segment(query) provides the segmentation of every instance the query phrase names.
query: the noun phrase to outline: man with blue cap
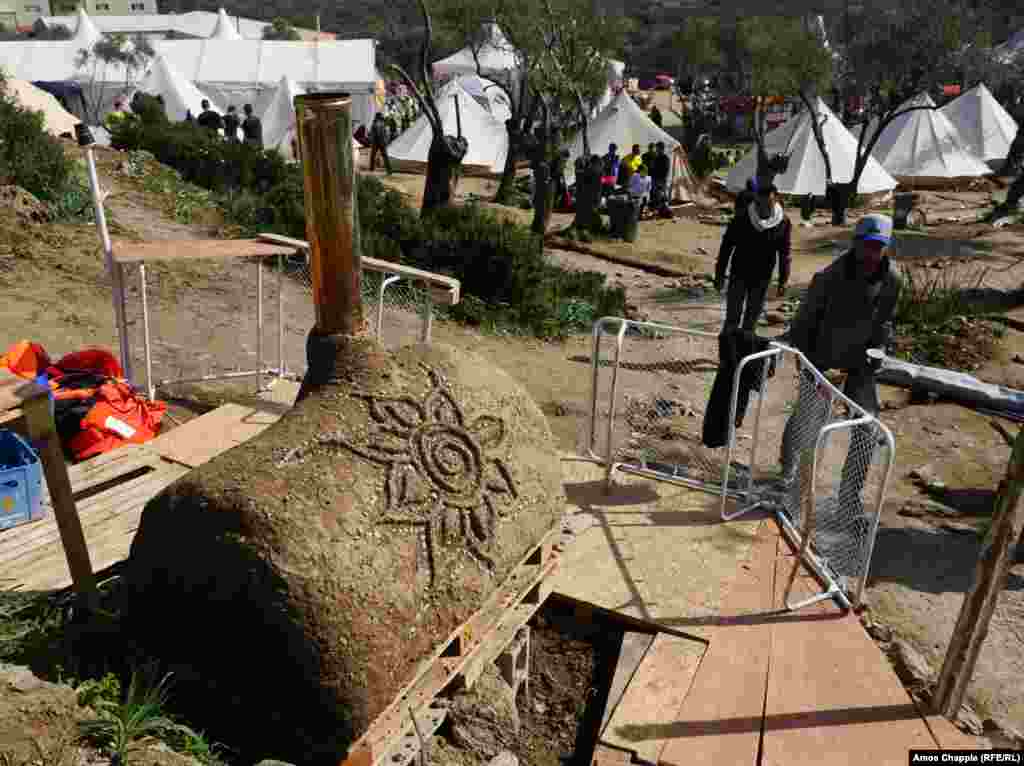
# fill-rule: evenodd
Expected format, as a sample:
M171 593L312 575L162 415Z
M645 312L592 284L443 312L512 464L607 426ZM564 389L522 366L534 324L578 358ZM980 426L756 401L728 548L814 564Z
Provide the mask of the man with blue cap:
M892 219L886 215L870 214L860 219L855 229L852 248L814 276L789 331L780 339L802 352L818 371L840 370L846 374L843 393L869 413L876 415L880 409L875 378L876 364L868 350L884 349L889 339L889 328L901 290L901 281L887 255L892 239ZM829 404L815 393L816 381L805 372L801 377L797 406L784 431L782 449L783 476L787 484L794 479L802 451L813 446L818 433L829 417ZM852 498L858 508L874 447L870 427L855 429L843 471L840 499Z

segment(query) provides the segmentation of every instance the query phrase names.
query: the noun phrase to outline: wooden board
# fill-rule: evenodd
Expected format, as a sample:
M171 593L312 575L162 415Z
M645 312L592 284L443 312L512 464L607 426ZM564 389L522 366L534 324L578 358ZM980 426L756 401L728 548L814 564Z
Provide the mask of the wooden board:
M689 693L667 732L670 738L657 761L665 766L689 766L693 764L729 764L733 766L757 763L771 640L769 623L753 619L738 619L735 624L718 624L709 633L709 647L698 669ZM738 563L739 572L724 598L721 612L723 616L750 617L769 612L772 608L775 555L778 538L773 522L763 521L746 563Z
M629 631L624 633L615 670L609 692L600 730L603 733L636 671L654 640L655 634Z
M279 414L236 404L225 404L166 433L148 443L151 449L164 458L191 467L196 467L207 462L218 455L254 437L280 418Z
M803 764L906 764L908 748L934 748L937 744L887 660L852 613L844 614L832 601L823 601L772 623L770 671L766 698L763 750L763 766L799 766ZM783 609L783 592L794 558L783 541L784 554L777 557L775 607ZM817 592L817 583L804 568L793 590L797 600Z
M68 466L68 473L75 499L79 500L84 493L97 487L148 467L155 468L161 464L161 457L146 444L127 444L118 448L77 464ZM43 503L48 505L50 501L48 489L44 482L43 495Z
M123 263L141 262L157 260L190 260L206 258L224 258L265 257L290 254L292 249L281 245L273 244L256 239L220 240L193 240L164 240L139 242L124 240L115 240L113 244L113 257L116 262Z
M634 751L640 760L655 763L670 736L676 716L690 690L695 673L707 646L701 641L683 639L660 632L655 638L622 697L601 737L603 743L615 747Z
M165 462L154 471L80 502L80 513L93 571L101 571L126 558L145 505L165 487L190 470L186 467ZM34 526L33 537L8 542L0 537L0 552L6 557L0 565L0 580L7 586L29 591L62 589L72 584L62 543L52 517L18 529Z

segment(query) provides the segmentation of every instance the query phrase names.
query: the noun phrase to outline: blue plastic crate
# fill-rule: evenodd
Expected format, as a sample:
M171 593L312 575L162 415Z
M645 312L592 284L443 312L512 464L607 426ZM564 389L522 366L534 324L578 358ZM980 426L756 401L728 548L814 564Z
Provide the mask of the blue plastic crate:
M45 514L42 502L43 497L43 478L40 459L37 454L24 439L12 431L0 429L0 530L8 529L24 523L42 518Z

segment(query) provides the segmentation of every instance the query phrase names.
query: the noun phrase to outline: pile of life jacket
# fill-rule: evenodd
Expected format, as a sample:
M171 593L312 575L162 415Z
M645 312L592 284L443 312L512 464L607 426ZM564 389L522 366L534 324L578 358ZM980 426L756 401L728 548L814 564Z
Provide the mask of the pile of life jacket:
M110 352L99 348L89 348L68 354L53 364L40 344L20 340L0 358L0 366L21 377L36 381L50 388L54 406L54 416L58 433L66 453L77 462L131 443L143 443L152 439L159 433L161 422L166 411L166 403L149 400L137 393L123 377L121 365Z

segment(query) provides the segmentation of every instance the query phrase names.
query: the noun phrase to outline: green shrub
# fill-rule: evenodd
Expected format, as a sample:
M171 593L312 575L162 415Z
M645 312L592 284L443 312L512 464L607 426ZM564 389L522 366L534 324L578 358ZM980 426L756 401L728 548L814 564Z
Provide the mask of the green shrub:
M74 162L66 155L61 142L44 131L44 119L41 113L23 109L7 95L3 79L0 74L0 183L14 184L28 191L44 202L51 203L57 200L68 184L74 173Z

